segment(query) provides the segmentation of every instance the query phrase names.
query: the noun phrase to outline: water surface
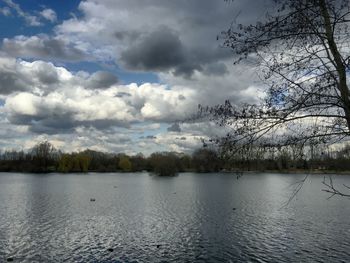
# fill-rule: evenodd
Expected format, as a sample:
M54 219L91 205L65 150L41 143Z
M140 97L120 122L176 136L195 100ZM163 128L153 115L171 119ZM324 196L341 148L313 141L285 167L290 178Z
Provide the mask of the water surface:
M350 199L337 197L327 200L328 195L321 192L323 175L311 175L297 196L288 206L283 206L289 198L293 189L292 184L305 176L303 175L256 174L246 175L237 180L235 174L181 174L177 177L165 178L150 176L146 173L132 174L50 174L44 175L0 173L0 263L11 257L17 262L233 262L350 262ZM350 186L350 176L337 176L334 181L339 185L346 183ZM91 202L91 197L97 201Z

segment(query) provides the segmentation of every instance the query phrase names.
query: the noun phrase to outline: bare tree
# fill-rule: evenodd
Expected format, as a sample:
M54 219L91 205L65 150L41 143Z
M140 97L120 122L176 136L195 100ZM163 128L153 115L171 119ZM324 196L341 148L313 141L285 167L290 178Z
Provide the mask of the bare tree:
M259 64L264 82L268 85L265 100L259 105L244 105L236 108L228 100L224 104L213 107L200 107L201 116L210 116L220 124L232 128L232 132L220 140L226 145L238 142L264 141L267 145L271 141L276 144L287 145L297 142L328 141L345 137L349 135L350 120L350 105L349 88L347 82L347 73L350 61L350 33L348 29L350 22L350 5L348 0L275 0L277 10L270 10L263 22L258 22L253 25L237 25L237 29L232 27L223 33L224 41L224 46L231 48L238 58L235 63L250 58ZM283 136L275 137L271 140L272 131L282 131Z
M260 70L260 77L267 87L265 99L258 105L246 105L234 106L228 100L223 104L212 107L200 106L199 116L214 120L220 125L230 129L226 136L214 138L211 141L219 145L224 152L236 151L238 146L253 144L281 147L294 144L313 145L320 143L333 143L348 137L350 133L350 92L348 84L348 74L350 67L350 0L274 0L274 5L267 13L263 20L250 25L235 24L222 33L223 45L231 49L236 57L234 64L240 63L247 60L256 62Z
M54 159L54 156L56 152L56 150L53 145L49 142L48 141L44 141L37 144L33 147L31 151L32 151L33 158L37 163L38 169L43 169L43 171L47 171L48 167L48 165L52 163Z

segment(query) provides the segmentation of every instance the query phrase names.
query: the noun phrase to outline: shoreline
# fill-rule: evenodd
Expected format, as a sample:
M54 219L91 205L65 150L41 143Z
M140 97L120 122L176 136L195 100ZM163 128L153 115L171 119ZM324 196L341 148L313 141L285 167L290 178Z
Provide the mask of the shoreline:
M269 173L276 174L307 174L330 175L350 175L350 171L346 171L324 170L236 170L228 171L224 170L220 171L200 172L191 170L189 171L184 171L178 172L178 174L185 173L209 174L217 173L222 174L232 174L236 175L253 174L260 174L258 173L265 174ZM119 173L125 174L132 173L148 173L153 175L155 173L152 171L96 171L90 171L85 172L75 171L70 172L50 171L32 172L20 171L0 171L0 173L11 173L34 174L58 174L62 175L67 174L96 174Z
M328 175L332 174L343 175L350 175L350 171L346 171L326 170L320 170L316 169L314 170L248 170L250 171L245 170L225 171L220 171L220 173L244 173L242 174L249 173L264 173L283 174L321 174Z

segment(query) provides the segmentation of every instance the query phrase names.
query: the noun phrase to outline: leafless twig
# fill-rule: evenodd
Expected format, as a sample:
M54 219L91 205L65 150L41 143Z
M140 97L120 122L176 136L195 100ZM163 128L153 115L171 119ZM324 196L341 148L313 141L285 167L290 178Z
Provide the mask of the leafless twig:
M292 184L291 183L291 187L293 187L293 190L291 195L288 200L282 207L283 208L289 205L294 198L295 198L302 188L305 182L309 176L310 174L308 173L303 179L296 182Z
M330 194L332 194L327 198L329 199L337 195L339 196L346 197L350 197L350 194L349 194L342 192L339 190L334 186L332 176L327 176L329 177L324 176L322 184L327 187L326 188L321 190ZM350 190L350 187L344 184L342 185L349 190ZM327 179L328 177L328 181Z

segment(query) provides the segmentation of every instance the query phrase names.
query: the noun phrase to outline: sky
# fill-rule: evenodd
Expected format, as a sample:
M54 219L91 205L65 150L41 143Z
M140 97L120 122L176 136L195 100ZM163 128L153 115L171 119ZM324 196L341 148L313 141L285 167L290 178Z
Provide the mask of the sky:
M201 139L225 132L212 123L185 123L181 121L197 112L198 105L215 105L229 99L235 104L256 102L262 95L262 87L255 68L247 62L234 67L232 51L222 46L222 41L218 35L233 23L247 23L264 15L266 1L238 0L232 2L211 0L83 0L56 1L42 0L0 0L0 149L29 149L40 141L47 140L63 151L79 151L87 148L101 151L149 154L156 151L190 152L202 145Z

